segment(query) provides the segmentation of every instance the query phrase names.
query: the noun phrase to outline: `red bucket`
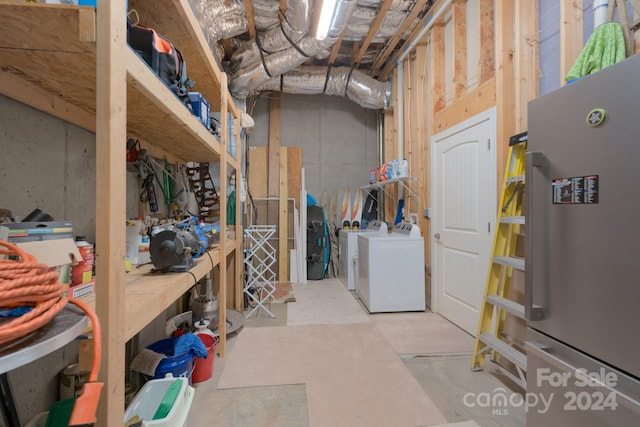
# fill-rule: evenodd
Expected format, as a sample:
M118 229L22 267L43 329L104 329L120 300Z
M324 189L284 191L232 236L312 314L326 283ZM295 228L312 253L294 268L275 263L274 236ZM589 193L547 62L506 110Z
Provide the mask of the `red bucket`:
M200 338L207 349L208 354L207 358L196 357L194 360L195 366L192 376L192 383L198 383L207 380L211 377L213 372L215 351L217 347L218 342L217 338L207 334L200 334L199 332L198 337Z

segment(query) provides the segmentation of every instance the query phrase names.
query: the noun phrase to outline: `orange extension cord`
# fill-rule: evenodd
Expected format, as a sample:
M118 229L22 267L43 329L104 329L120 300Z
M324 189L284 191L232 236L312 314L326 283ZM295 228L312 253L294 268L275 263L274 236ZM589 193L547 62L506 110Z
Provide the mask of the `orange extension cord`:
M23 305L34 305L33 310L0 326L0 344L4 344L33 332L47 323L67 304L69 299L60 295L68 289L68 285L58 283L58 273L49 271L49 266L39 263L34 256L25 252L15 245L4 241L0 241L0 254L18 257L18 260L4 259L0 261L0 307L7 307Z
M13 244L0 240L0 254L19 258L15 260L5 259L0 260L0 307L8 307L24 305L34 305L33 310L0 326L0 345L4 344L27 335L45 325L69 302L77 306L85 312L92 322L94 339L94 352L92 365L88 381L83 387L82 395L77 399L73 409L69 426L95 424L95 415L101 389L103 385L97 382L101 361L102 352L100 323L94 311L82 301L67 298L60 295L67 290L69 285L58 283L58 272L49 272L49 266L37 262L36 258Z

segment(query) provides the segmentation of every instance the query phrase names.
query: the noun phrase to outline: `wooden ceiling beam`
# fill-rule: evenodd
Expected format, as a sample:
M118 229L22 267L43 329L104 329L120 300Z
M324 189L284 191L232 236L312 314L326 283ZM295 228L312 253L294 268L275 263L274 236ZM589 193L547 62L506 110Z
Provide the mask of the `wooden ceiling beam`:
M244 4L246 11L246 19L247 17L249 35L251 39L255 39L256 34L255 17L253 5L252 0L244 0Z
M357 67L362 59L375 35L377 34L392 3L392 0L384 0L374 19L371 24L370 29L368 33L363 40L360 47L357 52L354 45L354 56L352 62L352 67Z
M233 52L232 44L230 39L222 39L222 44L226 57L230 58L232 56Z
M401 37L408 28L416 19L426 4L428 0L418 0L415 4L413 9L407 16L396 33L388 42L385 48L381 54L376 60L371 69L370 74L373 78L375 74L384 64L386 60L392 53L394 49L401 40Z
M395 65L396 60L411 44L416 39L427 23L431 19L433 15L432 11L437 11L441 7L445 0L437 0L420 21L409 36L398 50L393 55L390 59L388 59L384 68L380 73L378 80L383 81L387 79ZM405 31L401 29L394 37L398 37ZM387 50L387 57L391 55L392 51ZM416 18L417 14L411 17L412 21ZM371 71L375 73L375 70Z
M330 55L328 59L328 65L332 65L334 63L342 43L343 38L346 31L346 27L336 41L333 46Z

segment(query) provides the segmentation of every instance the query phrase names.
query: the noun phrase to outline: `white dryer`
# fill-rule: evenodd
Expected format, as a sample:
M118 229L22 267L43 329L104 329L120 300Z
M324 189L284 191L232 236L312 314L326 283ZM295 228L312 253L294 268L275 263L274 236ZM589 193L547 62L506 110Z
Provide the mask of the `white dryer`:
M398 223L393 229L391 234L387 236L381 236L373 234L358 235L358 269L356 283L356 290L360 298L370 313L383 312L422 311L426 310L425 299L425 284L424 275L425 267L423 238L417 225L408 223Z
M385 236L389 233L386 222L375 220L368 223L367 229L357 230L352 230L348 231L342 230L339 231L339 251L338 280L349 290L355 290L356 261L358 253L358 235L373 234Z

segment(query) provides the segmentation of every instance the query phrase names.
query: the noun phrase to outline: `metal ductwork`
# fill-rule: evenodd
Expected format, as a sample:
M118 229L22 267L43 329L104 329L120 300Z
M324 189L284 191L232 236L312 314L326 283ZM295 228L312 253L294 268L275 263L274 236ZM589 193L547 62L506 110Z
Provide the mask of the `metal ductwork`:
M278 77L272 77L255 90L259 92L268 90L297 94L319 94L345 96L365 108L376 109L385 109L389 106L391 97L391 82L382 83L357 70L346 67L323 67L301 66Z
M381 83L357 70L352 71L346 67L335 67L327 74L327 67L305 67L295 70L312 56L320 59L328 57L332 46L343 32L345 39L361 39L367 31L382 0L338 0L335 13L336 17L325 40L319 41L309 34L312 20L312 0L287 0L287 10L282 15L278 2L271 0L253 0L255 22L258 33L255 40L240 42L233 38L249 30L243 0L189 0L212 46L219 47L217 40L232 39L234 52L229 63L230 82L229 89L234 97L242 99L250 94L265 90L280 90L282 82L282 90L288 93L321 93L346 96L366 108L386 108L389 101L389 85ZM415 0L393 0L389 16L383 22L376 39L394 31L398 25L398 11L395 15L392 10L401 11L411 9ZM341 52L336 59L336 64L351 62L349 52ZM362 58L364 63L370 58ZM280 76L286 73L281 82Z
M242 34L248 30L248 23L246 19L246 11L242 0L191 0L190 2L195 13L199 18L200 24L208 38L212 46L219 40L225 38L231 38Z
M231 76L229 88L233 96L240 98L244 98L257 88L268 81L270 77L276 77L299 66L311 57L333 45L346 26L356 4L356 0L338 0L334 17L339 17L333 21L325 40L320 41L308 34L308 20L307 24L307 33L296 43L290 45L287 49L267 55L264 50L258 60L241 68Z

